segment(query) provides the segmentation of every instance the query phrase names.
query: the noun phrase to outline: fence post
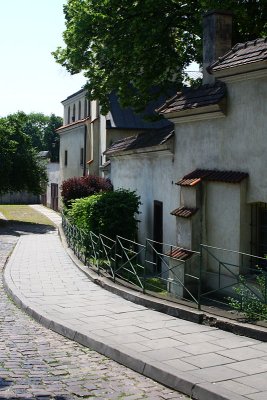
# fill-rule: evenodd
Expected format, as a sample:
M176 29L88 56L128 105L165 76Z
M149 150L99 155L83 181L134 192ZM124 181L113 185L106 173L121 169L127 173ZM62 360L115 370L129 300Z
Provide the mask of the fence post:
M201 291L202 277L202 273L203 253L203 249L201 243L200 245L200 251L199 270L199 274L198 291L198 309L200 312L201 308Z
M117 262L117 243L118 239L116 234L115 245L115 250L114 261L113 276L113 280L115 284L116 278Z
M145 258L144 262L143 275L143 293L147 292L146 291L146 275L147 271L146 267L147 261L147 240L146 238L145 251Z
M98 234L97 237L97 272L99 276L100 274L100 234Z

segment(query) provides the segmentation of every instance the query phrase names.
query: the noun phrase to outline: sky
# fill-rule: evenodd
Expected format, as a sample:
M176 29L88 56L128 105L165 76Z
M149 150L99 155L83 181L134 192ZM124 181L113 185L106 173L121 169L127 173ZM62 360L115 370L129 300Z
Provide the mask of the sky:
M61 103L66 97L79 90L85 84L85 79L81 74L72 76L62 67L56 63L51 53L59 46L65 46L61 35L65 29L63 9L64 0L0 0L0 113L1 117L20 111L27 113L34 112L39 112L49 115L53 113L59 116L63 116L63 107Z

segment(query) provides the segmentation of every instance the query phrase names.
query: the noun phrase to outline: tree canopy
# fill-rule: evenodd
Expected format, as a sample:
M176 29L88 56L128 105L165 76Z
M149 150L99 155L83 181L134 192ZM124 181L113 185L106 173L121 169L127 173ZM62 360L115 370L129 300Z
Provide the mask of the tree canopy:
M87 85L91 99L99 99L104 114L109 109L108 94L115 90L119 97L122 106L131 106L137 111L144 109L148 102L162 94L166 94L175 81L177 87L181 86L184 79L184 69L193 61L201 62L202 46L201 40L202 32L202 16L204 12L213 9L226 9L234 12L234 43L247 41L267 34L267 4L266 0L201 0L197 1L169 0L68 0L64 7L66 28L63 34L66 47L57 49L53 54L57 62L64 66L73 74L83 71L88 81Z
M55 130L62 125L62 118L52 114L49 116L45 115L42 113L35 113L25 114L20 112L16 115L24 115L23 120L25 121L22 125L23 132L27 134L31 139L32 144L35 149L39 151L46 150L50 151L51 157L51 161L55 162L59 160L59 135Z
M35 194L41 194L44 190L47 180L46 167L42 160L39 158L37 150L33 147L31 138L24 131L25 125L27 122L27 116L23 113L18 113L0 119L0 193L10 192L28 191Z

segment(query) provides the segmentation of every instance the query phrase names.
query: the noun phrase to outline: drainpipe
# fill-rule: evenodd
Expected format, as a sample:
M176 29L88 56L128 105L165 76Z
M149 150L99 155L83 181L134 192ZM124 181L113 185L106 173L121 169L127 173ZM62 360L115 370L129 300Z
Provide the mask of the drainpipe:
M214 10L206 13L203 17L203 84L213 84L215 81L215 77L207 72L207 67L221 56L222 56L230 50L232 46L232 23L233 13L229 11Z
M86 150L87 142L87 125L85 125L84 134L84 148L83 165L83 176L86 176L86 166L87 154Z

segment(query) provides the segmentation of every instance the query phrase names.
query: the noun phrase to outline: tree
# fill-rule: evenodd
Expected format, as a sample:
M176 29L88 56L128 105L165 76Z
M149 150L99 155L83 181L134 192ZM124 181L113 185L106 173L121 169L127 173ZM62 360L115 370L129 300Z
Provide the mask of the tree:
M18 113L4 118L0 118L0 193L3 193L11 191L28 191L35 194L41 194L47 181L46 167L38 156L37 151L33 148L30 137L23 132L26 121L26 116L22 113Z
M103 1L93 0L68 0L64 8L66 27L63 36L66 47L57 49L53 54L57 62L64 66L73 74L83 71L85 76L88 80L87 86L91 99L99 99L104 114L109 109L108 96L115 89L123 106L131 106L137 111L143 110L150 100L157 98L161 94L165 94L175 81L178 87L182 85L185 67L193 61L201 62L202 13L215 8L232 10L235 14L234 25L234 41L244 41L256 38L267 34L267 26L266 22L267 8L267 0L202 0L198 1L172 0L107 0Z
M23 127L23 132L27 134L31 139L32 144L34 148L39 151L46 150L50 151L51 157L51 161L55 162L59 160L59 135L55 130L62 125L62 118L54 115L47 116L41 113L31 113L27 115L19 111L18 115L23 114L26 116L25 123Z
M48 122L44 129L43 134L43 150L49 150L51 155L51 161L54 162L58 162L59 160L59 141L60 143L58 131L56 133L56 129L62 126L63 122L62 118L55 115L56 114L51 114L48 120Z

